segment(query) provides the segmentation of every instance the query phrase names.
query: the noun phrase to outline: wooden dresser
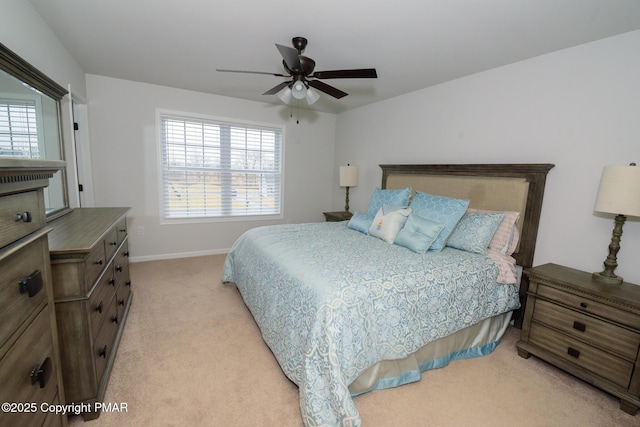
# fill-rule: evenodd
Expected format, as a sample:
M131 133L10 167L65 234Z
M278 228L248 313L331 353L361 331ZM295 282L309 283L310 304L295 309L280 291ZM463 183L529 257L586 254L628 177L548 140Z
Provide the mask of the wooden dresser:
M82 403L93 409L82 414L85 420L96 418L101 413L95 410L95 402L102 402L132 299L128 257L128 239L126 219L128 208L80 208L52 222L53 231L49 235L54 298L61 352L62 371L67 402Z
M527 358L532 354L620 398L620 408L633 416L640 405L640 287L626 282L621 285L604 284L593 281L589 273L553 264L546 264L524 271L530 281L526 310L520 340L516 345L521 356Z
M44 188L55 171L64 166L64 162L10 159L0 159L0 402L3 406L0 415L0 426L67 426L66 417L51 411L65 399L62 387L55 314L53 304L47 235L52 229L46 225L44 194Z

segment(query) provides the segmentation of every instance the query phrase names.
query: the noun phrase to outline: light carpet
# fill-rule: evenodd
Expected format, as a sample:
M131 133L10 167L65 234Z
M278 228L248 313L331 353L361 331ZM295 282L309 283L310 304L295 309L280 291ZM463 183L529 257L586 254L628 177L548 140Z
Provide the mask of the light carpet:
M127 412L103 412L98 419L85 423L86 427L117 426L302 426L297 387L284 375L272 354L261 338L259 330L235 287L222 284L220 278L225 255L217 255L182 259L135 263L130 266L134 298L105 397L104 402L126 403ZM396 388L371 392L354 398L364 427L401 426L640 426L640 415L632 416L621 411L617 399L533 357L526 360L518 356L515 345L521 331L510 327L494 353L484 357L453 362L446 368L425 372L421 381ZM83 425L82 417L72 417L69 423L74 427Z

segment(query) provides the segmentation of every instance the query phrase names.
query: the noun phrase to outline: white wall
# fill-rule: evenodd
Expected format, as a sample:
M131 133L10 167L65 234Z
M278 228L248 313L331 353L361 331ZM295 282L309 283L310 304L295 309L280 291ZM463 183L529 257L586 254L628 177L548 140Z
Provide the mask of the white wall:
M71 84L73 92L85 98L86 89L84 72L40 16L27 0L1 0L0 21L0 42L66 89Z
M280 222L310 222L323 220L322 212L330 210L332 194L332 177L334 162L335 115L301 110L299 114L300 123L289 117L291 111L285 107L93 75L86 75L89 106L91 151L96 206L127 206L132 208L129 216L130 247L133 261L226 252L242 232L252 227ZM285 168L284 195L284 219L280 221L247 221L160 225L159 172L158 147L156 131L156 108L262 123L285 124L284 160ZM138 226L144 227L144 235L138 235Z
M556 165L548 176L534 264L553 262L588 271L601 271L613 228L613 216L599 216L592 211L603 166L640 163L640 30L629 33L531 59L450 82L340 114L337 119L336 144L336 163L333 180L337 182L337 165L349 163L359 166L360 184L349 192L352 210L366 210L370 193L381 181L380 163L552 163ZM640 284L640 218L629 218L624 228L616 273L628 281ZM338 208L344 204L344 191L334 188L333 207Z

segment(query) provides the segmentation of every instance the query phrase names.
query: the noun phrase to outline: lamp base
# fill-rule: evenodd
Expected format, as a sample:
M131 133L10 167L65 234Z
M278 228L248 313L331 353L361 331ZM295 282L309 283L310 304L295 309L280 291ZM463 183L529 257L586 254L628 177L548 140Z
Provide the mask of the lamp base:
M595 281L602 283L616 285L621 285L623 282L623 278L619 276L614 275L613 277L603 274L605 272L594 272L592 275L592 279Z

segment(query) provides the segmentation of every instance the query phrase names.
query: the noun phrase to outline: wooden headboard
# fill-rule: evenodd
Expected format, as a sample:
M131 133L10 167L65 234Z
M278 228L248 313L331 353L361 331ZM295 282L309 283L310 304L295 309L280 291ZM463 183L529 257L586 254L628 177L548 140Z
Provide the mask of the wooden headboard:
M524 268L532 267L547 173L555 165L551 164L427 164L402 164L400 165L380 165L383 171L381 188L400 188L411 187L413 192L417 191L470 200L469 206L473 208L506 211L520 211L518 226L520 233L520 241L513 256L518 264ZM516 327L520 327L528 288L528 280L524 274L520 284L520 300L523 307L514 314Z

